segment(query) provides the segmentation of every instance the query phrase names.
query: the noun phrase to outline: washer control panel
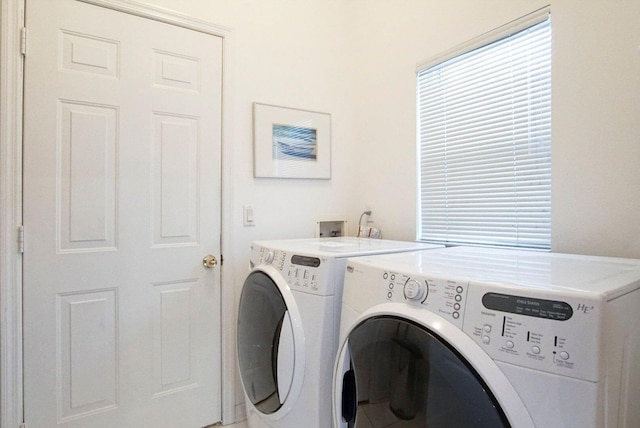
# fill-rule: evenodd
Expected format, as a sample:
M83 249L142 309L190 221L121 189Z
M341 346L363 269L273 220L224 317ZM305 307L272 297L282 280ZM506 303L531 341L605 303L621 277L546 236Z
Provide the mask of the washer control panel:
M401 302L422 307L440 315L462 329L462 316L466 302L467 282L463 281L449 280L432 276L414 276L392 271L384 271L380 273L379 286L381 293L381 301L392 302Z
M257 246L252 249L251 262L253 266L260 265L268 265L273 267L278 270L283 278L291 289L320 295L330 295L334 294L333 283L328 277L330 270L330 265L335 260L324 258L300 254L292 254L288 252L264 247Z
M431 273L416 269L406 271L398 270L366 260L348 263L344 290L345 300L353 310L361 312L380 303L401 303L428 310L459 328L494 360L536 370L594 382L602 381L604 364L605 310L607 303L601 294L556 287L535 287L495 280L475 281L461 275L456 277L438 272ZM363 291L369 286L378 288L375 294Z

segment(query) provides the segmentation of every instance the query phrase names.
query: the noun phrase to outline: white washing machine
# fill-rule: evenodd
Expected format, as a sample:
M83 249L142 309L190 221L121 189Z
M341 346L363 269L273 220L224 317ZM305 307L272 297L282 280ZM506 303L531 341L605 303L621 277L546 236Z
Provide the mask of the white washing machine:
M245 281L239 303L237 340L239 368L246 399L249 427L299 428L331 428L331 382L337 344L343 277L347 257L438 248L434 245L384 240L346 237L253 242L251 254L252 270Z
M346 268L339 349L334 372L334 427L341 428L411 427L416 428L512 427L517 428L640 428L640 260L635 260L543 253L539 252L458 247L394 255L365 257L348 260Z

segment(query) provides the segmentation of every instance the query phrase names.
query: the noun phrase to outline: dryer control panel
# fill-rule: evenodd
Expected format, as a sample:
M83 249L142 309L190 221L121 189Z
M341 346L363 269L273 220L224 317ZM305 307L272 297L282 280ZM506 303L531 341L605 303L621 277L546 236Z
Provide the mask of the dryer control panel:
M465 307L468 282L446 279L435 276L412 276L403 273L391 271L382 271L379 277L380 301L393 302L403 302L425 308L443 317L462 329L462 317Z
M594 382L601 379L600 364L602 337L602 300L593 295L578 295L554 293L547 290L523 289L496 285L471 283L469 287L468 302L464 317L463 330L472 338L494 359L517 365Z

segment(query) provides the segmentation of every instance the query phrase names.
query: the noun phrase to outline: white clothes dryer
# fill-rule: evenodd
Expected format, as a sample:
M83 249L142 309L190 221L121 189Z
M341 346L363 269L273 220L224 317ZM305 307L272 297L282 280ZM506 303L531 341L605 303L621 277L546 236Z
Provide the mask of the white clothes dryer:
M605 428L640 427L640 276L640 260L595 257L525 251L457 247L423 252L349 259L346 265L339 349L334 372L333 426L340 428L410 427L415 428L500 428Z
M245 395L249 427L298 428L331 428L331 387L333 364L337 347L339 319L345 265L347 257L438 248L437 245L373 239L344 237L253 242L251 253L252 270L245 281L240 298L238 313L237 348L239 368Z

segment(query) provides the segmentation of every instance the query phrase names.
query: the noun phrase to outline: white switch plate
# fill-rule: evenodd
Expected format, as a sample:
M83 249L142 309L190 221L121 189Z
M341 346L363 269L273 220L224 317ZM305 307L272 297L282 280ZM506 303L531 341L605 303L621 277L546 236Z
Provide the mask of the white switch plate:
M243 208L243 225L246 226L255 226L255 224L254 209L252 205L244 205Z

